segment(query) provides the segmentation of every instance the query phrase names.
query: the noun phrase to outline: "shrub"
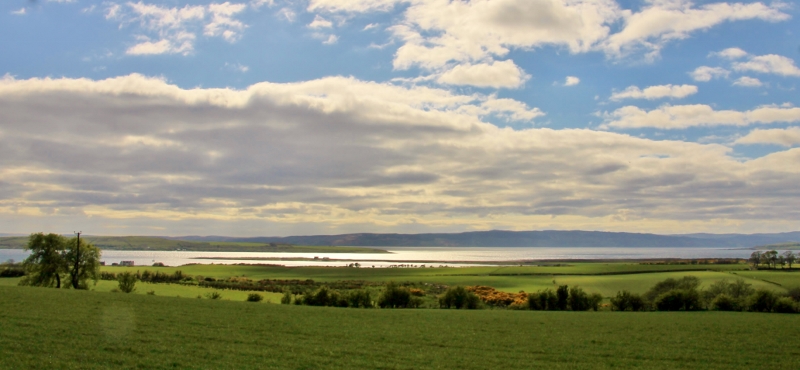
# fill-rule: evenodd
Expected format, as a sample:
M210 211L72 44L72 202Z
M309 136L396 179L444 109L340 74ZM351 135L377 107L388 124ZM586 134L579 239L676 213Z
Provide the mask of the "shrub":
M373 305L369 291L363 289L350 291L347 295L347 299L349 307L360 308L372 308Z
M382 308L404 308L413 307L412 302L411 295L408 289L397 285L393 282L388 282L378 301L378 305ZM417 298L415 303L418 307L421 303L421 299Z
M590 308L594 311L598 311L601 301L602 303L603 297L601 294L597 293L592 293L589 297L589 304Z
M153 290L150 291L149 292L148 290L147 295L153 295L153 296L155 295L155 291Z
M612 310L617 311L639 311L643 310L645 306L643 298L640 295L632 293L626 290L620 292L618 291L617 295L610 300L611 302Z
M789 289L787 295L796 302L800 302L800 287L796 287Z
M290 291L288 290L286 290L283 295L281 299L281 304L291 304L292 302L292 295Z
M739 310L739 305L737 301L732 297L728 295L723 293L716 296L711 303L711 309L715 310L724 311L735 311Z
M778 299L778 297L771 291L763 289L758 289L755 293L748 297L747 302L747 307L750 311L759 312L771 312Z
M569 309L575 311L585 311L590 309L593 307L592 302L589 295L580 288L578 287L574 287L569 290L569 295L568 299ZM599 305L599 302L596 304Z
M568 306L568 300L569 294L567 285L562 285L557 288L556 292L557 300L556 305L556 309L561 310L566 310Z
M3 267L0 271L0 278L7 277L12 278L25 276L25 270L20 267L13 266L11 267Z
M791 298L787 297L782 297L777 300L773 306L774 312L781 313L797 313L797 307L795 303Z
M478 309L480 299L477 295L469 291L462 286L456 286L454 287L450 287L439 299L440 308L452 308L459 309L463 308L468 309Z
M206 298L214 300L218 300L222 298L222 294L216 291L215 291L213 292L207 293L205 294ZM197 297L200 298L200 296Z
M658 283L642 296L647 302L654 303L658 297L673 290L696 290L699 286L699 278L692 276L686 276L681 279L674 279L670 278Z
M678 311L680 310L691 311L700 309L700 300L699 293L694 289L674 289L658 296L654 302L657 310L662 311Z
M119 290L125 293L130 293L135 291L135 285L137 280L136 275L130 272L124 272L119 274L118 274L117 278L118 282L118 286Z
M263 300L263 296L261 294L255 293L250 293L247 298L246 301L251 302L259 302Z

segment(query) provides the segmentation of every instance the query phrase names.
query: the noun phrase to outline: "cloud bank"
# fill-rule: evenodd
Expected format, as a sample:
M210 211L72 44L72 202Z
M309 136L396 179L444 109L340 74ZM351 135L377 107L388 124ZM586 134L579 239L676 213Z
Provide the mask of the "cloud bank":
M219 225L247 225L250 235L349 231L367 225L378 230L466 229L571 227L678 232L687 224L721 227L790 223L800 219L800 211L794 205L799 196L800 167L786 164L800 162L800 147L745 161L732 157L726 146L670 141L655 141L622 134L582 129L502 129L481 120L488 115L542 115L518 101L477 94L464 96L447 90L360 81L354 78L332 77L296 83L257 83L245 89L182 89L163 80L134 74L110 79L1 79L0 86L0 217L3 221L69 218L94 223L100 229L108 220L151 228L180 222L183 230L207 233ZM688 118L676 111L697 109L726 122L800 119L798 108L762 107L745 113L717 112L708 108L674 106L639 114L667 114L670 119L653 121L670 126L707 120ZM621 122L643 122L625 110L614 118Z

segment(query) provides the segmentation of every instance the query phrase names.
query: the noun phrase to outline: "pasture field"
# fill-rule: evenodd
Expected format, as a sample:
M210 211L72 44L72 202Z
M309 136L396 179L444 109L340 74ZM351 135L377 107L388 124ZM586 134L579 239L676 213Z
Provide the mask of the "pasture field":
M159 296L0 286L0 368L16 369L167 368L288 369L343 368L405 369L485 369L489 368L606 369L616 368L659 369L800 369L800 351L797 338L800 315L763 314L730 312L559 312L488 310L394 310L333 308L190 299Z
M756 288L765 288L781 293L788 287L800 286L800 272L762 271L748 271L746 265L644 265L628 262L609 263L579 263L556 267L523 266L503 267L417 268L355 268L333 267L290 267L259 265L192 265L158 268L157 271L169 273L179 270L186 274L222 279L234 276L255 280L268 279L311 279L320 282L346 280L417 282L451 285L487 285L502 291L515 293L519 291L532 292L549 288L554 289L561 285L579 286L588 292L595 292L609 298L624 289L636 293L643 293L660 281L670 278L678 279L688 275L697 276L701 282L701 288L717 281L741 278ZM115 273L149 269L154 272L153 267L130 267L104 266L101 270ZM780 283L775 284L772 278Z

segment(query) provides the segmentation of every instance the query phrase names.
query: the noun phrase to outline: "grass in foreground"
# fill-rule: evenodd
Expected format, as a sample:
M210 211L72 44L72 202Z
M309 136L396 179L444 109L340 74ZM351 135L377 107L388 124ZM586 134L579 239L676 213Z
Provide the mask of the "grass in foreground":
M338 368L415 369L438 368L478 369L495 368L532 368L565 369L577 368L706 369L795 369L800 367L796 338L800 315L706 312L672 313L570 312L415 310L372 310L253 304L244 302L178 299L169 297L133 295L23 287L0 287L0 368L60 369L81 368L284 368L291 369Z

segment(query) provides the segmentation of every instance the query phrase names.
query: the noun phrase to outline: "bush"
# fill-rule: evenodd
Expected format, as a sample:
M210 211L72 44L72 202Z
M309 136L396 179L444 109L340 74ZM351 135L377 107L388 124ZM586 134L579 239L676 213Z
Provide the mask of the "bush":
M247 298L246 301L251 302L259 302L263 300L263 296L261 294L255 293L250 293Z
M800 302L800 287L796 287L789 289L787 294L788 296L789 297L796 302Z
M558 306L558 299L557 294L547 288L546 290L534 293L528 294L528 305L529 309L534 310L556 310Z
M658 297L668 292L675 290L683 290L687 291L694 290L696 291L699 286L699 278L692 276L686 276L681 279L674 279L670 278L658 283L642 296L647 302L654 303Z
M739 310L739 305L737 301L732 297L728 295L723 293L716 296L711 303L711 309L715 310L724 311L735 311Z
M288 290L286 290L283 295L281 299L281 304L291 304L292 302L292 295L290 291Z
M399 286L393 282L388 282L378 301L379 308L407 308L421 305L421 299L415 297L413 304L409 290L404 287Z
M477 309L480 301L479 297L475 294L469 291L462 286L457 286L453 287L450 287L439 299L440 308L446 308L448 309L452 308L459 309L463 308L468 309Z
M147 295L153 295L153 296L155 295L155 291L153 290L150 291L149 292L148 290Z
M655 303L656 309L660 311L678 311L680 310L691 311L700 309L700 300L699 293L694 289L674 289L662 294L656 298Z
M218 300L222 298L222 296L220 292L214 291L215 292L207 293L205 294L206 298L214 300ZM199 298L200 298L199 294L198 297Z
M598 311L598 310L603 299L602 295L598 293L592 293L589 297L589 302L590 308L594 311Z
M612 310L617 311L640 311L644 309L645 305L643 298L640 295L632 293L626 290L617 293L617 295L610 300L611 302Z
M369 291L363 289L350 291L347 295L347 300L349 307L360 308L372 308L373 305Z
M773 307L774 312L781 313L797 313L797 307L795 303L791 298L787 297L780 297L775 303Z
M557 300L556 305L556 309L561 310L566 310L568 307L568 300L569 294L567 285L562 285L557 288L556 292Z
M777 303L778 297L771 291L763 289L759 289L747 299L747 307L750 311L757 312L771 312L775 304Z
M125 272L118 274L117 278L118 284L118 289L125 293L130 293L135 291L135 285L137 280L136 275L130 272Z

